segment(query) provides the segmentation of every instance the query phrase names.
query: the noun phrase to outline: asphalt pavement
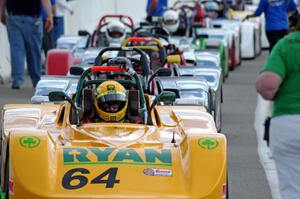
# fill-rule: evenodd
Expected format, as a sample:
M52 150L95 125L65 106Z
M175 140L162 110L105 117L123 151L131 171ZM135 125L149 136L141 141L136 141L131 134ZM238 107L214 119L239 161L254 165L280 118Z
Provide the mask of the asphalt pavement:
M257 138L254 126L254 117L257 100L257 96L254 85L255 83L255 78L261 69L267 55L267 52L263 52L259 57L254 60L243 60L242 64L229 74L229 78L225 82L223 87L224 101L222 108L223 120L223 128L222 132L227 136L228 144L228 167L229 181L230 199L271 199L272 197L268 182L257 152ZM26 82L20 90L12 90L9 83L0 86L0 108L2 109L3 105L9 103L29 103L30 99L34 92L29 77L26 77Z
M229 74L229 78L225 82L223 87L224 101L222 108L223 124L223 132L226 136L228 141L228 165L230 197L232 199L271 199L272 197L268 182L264 171L259 159L257 148L257 137L254 127L255 111L257 100L257 94L255 88L255 79L262 67L268 54L265 50L261 55L254 60L243 60L242 64Z

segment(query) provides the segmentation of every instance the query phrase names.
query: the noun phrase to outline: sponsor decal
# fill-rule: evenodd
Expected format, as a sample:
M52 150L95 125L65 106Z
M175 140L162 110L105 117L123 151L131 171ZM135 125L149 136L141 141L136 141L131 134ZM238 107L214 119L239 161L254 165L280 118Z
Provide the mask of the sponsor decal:
M218 140L213 138L202 138L198 140L198 144L201 148L205 149L212 150L217 148L219 144Z
M143 171L145 175L152 176L164 176L168 177L172 176L172 170L166 169L158 169L146 168L148 169L144 169L144 171Z
M9 193L10 195L14 195L14 181L11 179L9 179Z
M90 148L63 148L63 157L64 165L78 165L101 164L119 164L136 165L172 166L172 156L171 149L161 149L161 150L149 148L142 149L124 148L120 149L108 147L104 148L88 147Z
M39 146L40 144L40 139L38 137L34 136L24 136L20 138L19 142L22 147L27 148L35 148Z

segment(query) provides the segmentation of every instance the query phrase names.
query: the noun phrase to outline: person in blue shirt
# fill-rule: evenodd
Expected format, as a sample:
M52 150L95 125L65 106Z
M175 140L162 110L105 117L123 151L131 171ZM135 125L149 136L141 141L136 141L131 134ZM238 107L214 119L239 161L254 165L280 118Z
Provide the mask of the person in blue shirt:
M168 1L166 0L148 0L146 9L147 15L146 20L150 22L152 21L152 17L155 16L162 16L164 12L168 6Z
M249 15L245 18L255 17L260 16L264 11L266 23L265 24L266 35L270 45L269 51L271 52L272 49L277 42L279 40L285 36L288 32L288 12L297 10L296 9L296 4L294 0L260 0L258 7L254 13L255 14Z

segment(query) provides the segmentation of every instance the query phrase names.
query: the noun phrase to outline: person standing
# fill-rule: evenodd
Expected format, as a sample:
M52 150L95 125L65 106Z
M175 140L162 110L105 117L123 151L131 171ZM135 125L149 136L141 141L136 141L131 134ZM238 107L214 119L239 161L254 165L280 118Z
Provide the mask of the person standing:
M12 74L12 89L20 89L24 81L24 59L26 55L28 69L32 82L34 88L40 79L41 73L41 52L40 54L42 39L42 21L40 17L41 6L43 6L47 14L47 19L45 25L48 32L53 28L53 18L51 10L51 5L49 0L0 0L0 10L1 22L7 25L8 39L9 39L11 55ZM7 11L7 16L5 11L5 7Z
M246 19L259 16L264 12L265 16L266 23L265 24L266 35L270 45L269 49L270 53L276 43L288 33L288 12L297 10L296 9L296 4L294 0L260 0L258 7L254 13L255 14L249 15L246 18Z
M168 5L168 1L166 0L148 0L146 9L147 15L146 20L150 22L152 22L152 17L162 16L165 10L167 9Z
M74 14L74 10L71 7L66 1L67 0L56 0L56 14L54 22L54 31L53 29L54 37L54 43L56 46L57 39L62 35L64 35L64 25L65 27L64 17L67 10L72 16Z
M297 31L285 37L278 42L273 49L262 72L256 79L256 90L264 99L273 101L273 111L270 126L270 147L277 171L282 199L296 199L300 198L300 143L300 135L299 131L300 127L300 61L299 57L300 47L300 34L299 17Z
M44 54L46 59L48 51L54 48L54 41L53 32L54 26L52 30L48 31L47 30L45 25L47 21L47 15L44 9L42 7L41 12L41 16L43 23L43 33L42 48L44 52ZM51 4L52 15L55 16L56 10L56 0L50 0ZM44 66L46 66L43 63L43 74L45 70Z

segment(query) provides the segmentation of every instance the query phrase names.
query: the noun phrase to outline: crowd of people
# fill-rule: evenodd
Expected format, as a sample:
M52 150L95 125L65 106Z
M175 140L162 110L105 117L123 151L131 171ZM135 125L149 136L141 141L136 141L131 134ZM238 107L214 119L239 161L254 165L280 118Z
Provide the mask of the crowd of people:
M259 16L264 13L266 21L266 33L270 46L270 54L264 67L261 73L257 78L256 83L256 88L258 92L263 98L274 102L273 111L270 128L270 148L277 167L280 189L283 199L296 199L300 198L300 186L298 183L300 179L300 136L297 132L300 127L300 91L299 87L300 83L300 60L297 55L300 51L300 26L299 19L296 25L296 31L286 36L289 31L288 16L288 12L297 10L296 2L292 0L260 0L257 10L252 15L248 15L247 18ZM72 15L74 12L65 0L0 0L0 10L1 22L6 25L7 29L11 52L12 78L12 89L20 89L24 81L24 58L26 58L29 73L34 88L40 79L42 70L41 50L42 46L46 57L48 50L55 47L57 39L64 34L64 17L66 10ZM148 0L146 10L146 20L151 21L153 16L162 16L168 4L167 0ZM165 14L165 22L178 27L177 21L179 17L171 11Z

